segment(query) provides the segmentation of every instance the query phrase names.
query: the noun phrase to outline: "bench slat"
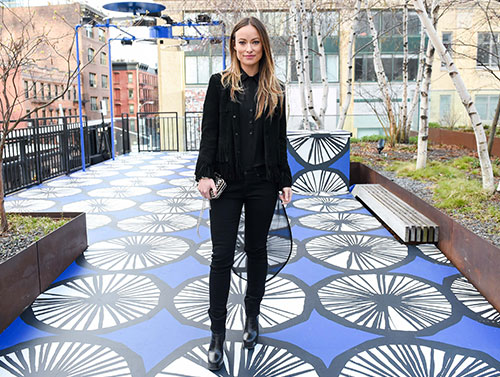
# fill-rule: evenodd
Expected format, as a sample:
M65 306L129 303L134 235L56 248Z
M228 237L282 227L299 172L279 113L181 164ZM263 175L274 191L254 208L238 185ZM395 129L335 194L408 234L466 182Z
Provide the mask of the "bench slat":
M419 243L438 242L439 226L402 200L379 184L356 184L352 192L353 195L361 200L405 242Z

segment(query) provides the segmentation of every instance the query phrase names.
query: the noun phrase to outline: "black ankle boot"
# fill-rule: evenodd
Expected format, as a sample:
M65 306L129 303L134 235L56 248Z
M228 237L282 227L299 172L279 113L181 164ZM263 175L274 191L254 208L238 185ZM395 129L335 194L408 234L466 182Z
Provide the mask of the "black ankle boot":
M243 336L244 347L248 349L253 349L257 342L259 333L259 329L257 316L248 316L246 319Z
M216 371L221 369L223 365L223 359L224 355L223 348L225 338L225 334L216 334L212 333L211 340L208 352L208 369L212 371Z

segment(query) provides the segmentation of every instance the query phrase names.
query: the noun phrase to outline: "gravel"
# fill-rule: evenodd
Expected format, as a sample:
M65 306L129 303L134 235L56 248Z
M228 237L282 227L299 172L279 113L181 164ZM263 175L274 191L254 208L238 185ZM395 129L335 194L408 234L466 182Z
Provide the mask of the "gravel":
M38 239L39 239L44 235L42 231L37 231L27 234L14 234L10 233L6 236L0 237L0 263L1 263L26 248Z

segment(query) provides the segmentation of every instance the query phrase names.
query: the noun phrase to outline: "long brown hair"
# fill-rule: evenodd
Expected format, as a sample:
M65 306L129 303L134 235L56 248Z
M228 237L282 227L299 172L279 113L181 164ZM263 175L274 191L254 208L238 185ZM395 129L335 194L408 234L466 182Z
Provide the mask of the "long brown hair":
M235 49L235 35L238 30L250 24L257 29L260 37L263 49L262 57L259 62L259 83L257 93L257 104L256 119L262 116L265 110L267 110L267 117L271 117L275 112L278 106L281 110L283 106L283 91L279 81L275 74L275 67L271 51L270 39L263 23L258 19L254 17L247 17L239 21L233 28L230 38L230 48L231 64L222 74L221 82L224 87L230 86L230 97L233 102L237 102L236 93L244 91L241 84L241 67Z

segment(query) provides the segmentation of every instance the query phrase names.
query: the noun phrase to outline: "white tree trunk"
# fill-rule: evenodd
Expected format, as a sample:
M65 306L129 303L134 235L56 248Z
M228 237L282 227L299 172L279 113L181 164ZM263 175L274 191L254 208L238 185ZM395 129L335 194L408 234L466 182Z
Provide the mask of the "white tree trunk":
M432 22L427 14L422 0L413 0L415 9L421 21L424 25L430 40L441 58L441 61L445 62L447 68L450 76L463 103L468 113L472 123L475 135L482 176L482 183L483 189L489 193L494 193L495 189L492 167L487 148L487 141L483 126L475 105L450 55L441 41L435 28L433 27Z
M432 71L432 67L434 59L435 49L431 42L427 47L424 69L423 68L424 74L420 97L421 95L421 103L418 133L417 151L416 170L426 168L428 145L428 137L429 97L431 85ZM435 29L438 20L439 0L435 0L432 4L431 9L431 21Z
M408 1L410 0L405 0L403 11L403 65L402 69L403 73L403 92L402 103L400 111L400 122L399 133L402 133L403 138L405 142L408 140L408 135L406 132L406 125L408 121L408 108L407 104L408 96Z
M316 1L312 0L313 8L313 24L317 42L318 46L319 59L320 67L320 71L322 86L322 98L320 111L319 118L323 129L325 126L325 114L327 109L328 103L328 93L329 89L327 71L326 59L326 55L324 45L324 37L321 28L321 24L319 15L317 11L316 5Z
M421 26L420 39L418 66L418 70L417 72L415 89L410 106L410 110L408 116L408 120L406 132L409 135L411 127L413 120L414 113L417 107L418 101L420 94L420 89L423 76L425 61L425 30L422 24Z
M302 36L302 47L303 69L303 73L305 90L307 98L307 109L316 124L318 129L322 129L321 121L316 112L314 108L314 104L313 95L310 76L310 66L309 62L310 58L309 53L309 20L307 12L305 6L304 0L299 0L301 32Z
M304 89L304 76L303 61L301 43L300 28L299 23L300 25L299 13L297 8L297 4L296 0L292 0L291 6L290 8L292 24L293 24L292 36L295 50L295 59L299 93L299 97L301 106L302 117L303 116L302 122L305 129L309 129L308 122L307 107L305 98Z
M288 124L290 113L290 86L292 71L292 56L294 43L292 38L289 39L287 62L286 82L285 84L286 96L287 100L286 101L287 111L286 116L287 124Z
M352 28L349 39L348 48L348 53L347 64L348 62L347 87L346 97L342 103L342 108L338 122L337 129L343 129L348 110L349 109L352 97L353 77L353 52L355 44L356 36L356 31L359 20L361 5L361 0L356 0L356 8L353 21Z
M366 1L366 11L372 37L374 50L373 49L374 66L379 87L383 97L388 117L390 133L390 143L394 145L396 136L396 125L389 88L382 62L378 41L378 33L375 27L372 14L370 10L370 5Z

